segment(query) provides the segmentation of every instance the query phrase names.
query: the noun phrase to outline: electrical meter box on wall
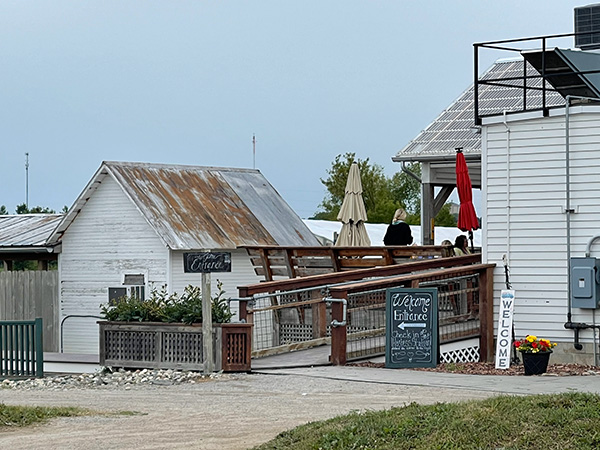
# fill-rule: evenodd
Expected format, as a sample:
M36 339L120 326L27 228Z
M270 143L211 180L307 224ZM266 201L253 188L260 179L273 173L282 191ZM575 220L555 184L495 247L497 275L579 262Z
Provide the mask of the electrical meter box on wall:
M572 307L579 308L596 309L600 307L600 260L593 257L573 257L570 261L571 293L571 303Z

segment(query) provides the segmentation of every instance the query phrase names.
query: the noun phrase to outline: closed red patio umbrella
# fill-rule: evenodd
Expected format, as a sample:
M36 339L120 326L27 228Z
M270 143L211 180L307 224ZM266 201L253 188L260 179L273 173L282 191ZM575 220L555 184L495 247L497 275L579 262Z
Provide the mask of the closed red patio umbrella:
M472 186L465 158L461 148L457 148L456 161L456 184L460 202L459 216L457 226L462 231L468 231L471 242L471 246L473 249L473 236L472 231L479 229L479 221L472 202Z

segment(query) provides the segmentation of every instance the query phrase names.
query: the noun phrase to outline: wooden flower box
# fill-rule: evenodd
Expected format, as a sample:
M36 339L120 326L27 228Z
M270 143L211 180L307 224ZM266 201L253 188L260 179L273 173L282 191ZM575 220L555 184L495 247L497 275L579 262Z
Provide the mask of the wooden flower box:
M196 370L203 370L203 349L202 324L189 325L173 323L135 322L118 322L98 321L100 332L100 365L105 366L131 368ZM242 323L226 323L224 324L213 324L213 338L214 370L230 372L251 370L251 336L252 324Z

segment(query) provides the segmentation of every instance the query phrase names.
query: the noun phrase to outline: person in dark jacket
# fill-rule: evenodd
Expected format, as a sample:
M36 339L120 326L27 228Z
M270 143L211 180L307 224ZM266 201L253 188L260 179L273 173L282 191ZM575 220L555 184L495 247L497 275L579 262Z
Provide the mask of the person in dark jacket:
M410 226L404 222L407 215L405 210L401 208L396 210L392 223L388 227L383 240L385 245L409 245L413 243L413 239Z

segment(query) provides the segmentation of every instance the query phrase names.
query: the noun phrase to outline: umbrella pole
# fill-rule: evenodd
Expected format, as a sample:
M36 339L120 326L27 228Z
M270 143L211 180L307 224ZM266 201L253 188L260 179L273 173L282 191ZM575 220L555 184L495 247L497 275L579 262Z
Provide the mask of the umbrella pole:
M473 242L474 238L473 234L473 230L469 230L468 232L468 236L471 244L471 253L474 253L474 244Z

